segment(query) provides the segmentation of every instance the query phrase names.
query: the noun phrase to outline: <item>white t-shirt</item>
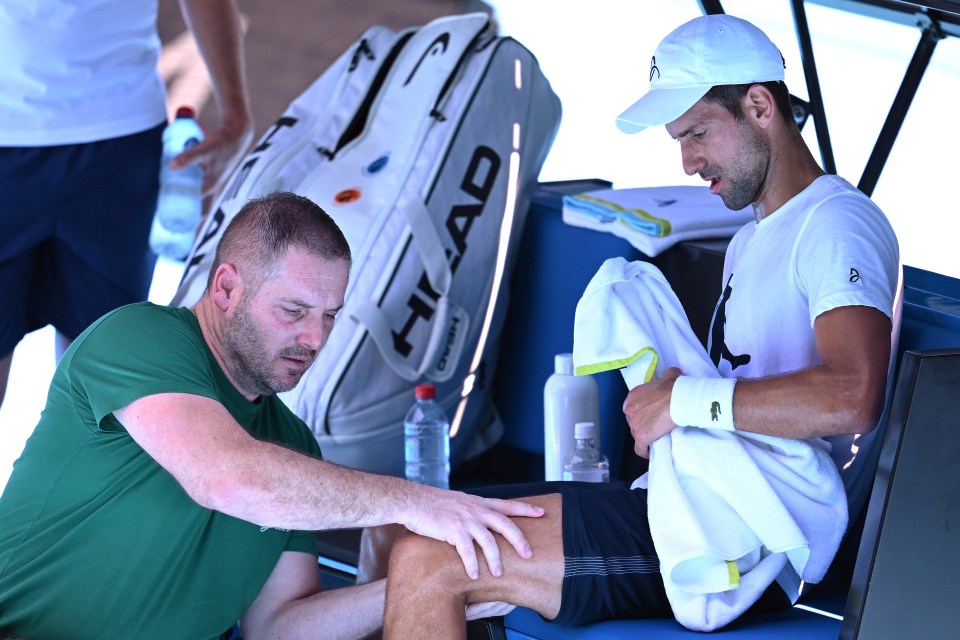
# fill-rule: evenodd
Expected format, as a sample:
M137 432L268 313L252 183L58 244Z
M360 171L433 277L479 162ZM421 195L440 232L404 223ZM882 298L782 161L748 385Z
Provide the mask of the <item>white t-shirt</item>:
M723 292L715 310L709 342L710 356L724 377L755 378L785 373L820 364L813 327L817 315L842 306L873 306L892 319L900 274L898 241L886 217L870 199L842 178L826 174L758 224L751 222L735 234L726 252L723 277ZM850 435L827 439L849 495L863 459L853 460L867 443ZM852 512L859 507L865 495L850 496Z
M157 70L160 42L156 29L157 0L3 0L0 4L0 146L41 146L80 143L117 137L146 130L166 121L165 89Z

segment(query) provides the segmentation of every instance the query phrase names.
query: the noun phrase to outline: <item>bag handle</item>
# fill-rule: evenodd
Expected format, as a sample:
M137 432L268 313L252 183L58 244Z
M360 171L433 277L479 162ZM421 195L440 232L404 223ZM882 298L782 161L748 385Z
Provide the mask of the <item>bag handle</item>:
M453 275L439 234L422 199L418 197L406 201L401 207L406 215L413 241L424 267L425 274L432 288L439 295L432 320L432 327L422 361L413 367L394 349L394 333L385 314L375 302L366 300L350 310L351 317L365 328L378 347L387 364L402 378L412 381L425 377L440 383L450 378L458 361L469 325L469 318L466 312L450 300L448 295Z

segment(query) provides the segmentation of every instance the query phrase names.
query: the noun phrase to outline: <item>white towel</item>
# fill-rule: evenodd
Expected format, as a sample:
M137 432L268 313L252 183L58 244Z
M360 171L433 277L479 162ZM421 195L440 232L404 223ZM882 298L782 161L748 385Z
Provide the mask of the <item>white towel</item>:
M708 187L690 186L669 186L623 189L603 189L563 197L563 221L570 225L611 233L626 240L647 256L653 257L680 241L695 239L732 237L744 224L755 219L751 206L736 212L728 210L719 197L710 193Z
M693 630L708 631L724 626L745 611L775 579L795 601L798 580L815 583L822 579L838 547L847 523L846 500L840 475L829 455L829 445L821 439L796 440L743 432L681 426L652 444L649 471L633 485L648 488L649 521L668 597L678 622ZM662 275L653 265L616 258L607 260L589 284L576 309L573 357L577 374L619 368L630 388L659 376L673 365L689 376L720 376L692 331L677 298Z

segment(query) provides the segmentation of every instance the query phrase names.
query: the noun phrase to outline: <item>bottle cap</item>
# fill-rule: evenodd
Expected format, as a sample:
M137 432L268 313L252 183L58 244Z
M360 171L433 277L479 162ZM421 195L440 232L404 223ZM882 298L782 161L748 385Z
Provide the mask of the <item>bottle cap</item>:
M434 385L430 384L423 384L415 387L415 396L418 400L429 399L434 399L436 393Z
M555 355L555 373L563 375L573 375L574 370L572 357L572 353L564 353Z
M574 426L574 435L576 439L596 438L596 425L592 422L577 422Z
M187 106L180 106L177 110L175 116L177 118L196 118L196 112L193 107Z

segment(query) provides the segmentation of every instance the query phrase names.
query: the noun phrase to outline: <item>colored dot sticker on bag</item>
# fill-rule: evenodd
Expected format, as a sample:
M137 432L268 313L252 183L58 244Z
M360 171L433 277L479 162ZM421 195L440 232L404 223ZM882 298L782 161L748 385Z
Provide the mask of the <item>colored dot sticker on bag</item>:
M362 194L359 188L349 188L341 191L334 196L334 203L338 205L346 205L354 202L360 199Z

